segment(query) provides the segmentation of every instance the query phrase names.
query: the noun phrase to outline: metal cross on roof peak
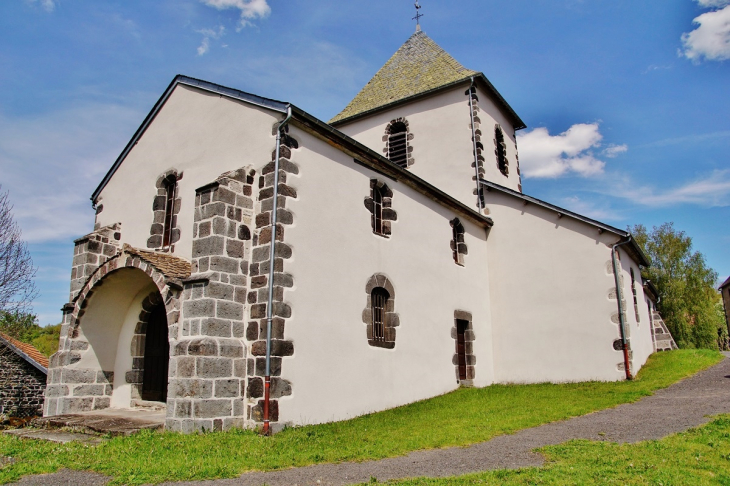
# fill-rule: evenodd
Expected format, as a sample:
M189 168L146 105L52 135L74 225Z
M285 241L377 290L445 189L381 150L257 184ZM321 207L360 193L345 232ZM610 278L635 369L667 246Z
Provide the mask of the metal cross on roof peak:
M422 7L420 5L418 0L416 0L414 5L416 9L416 16L412 18L412 20L416 20L417 24L416 30L417 32L421 30L420 25L420 18L423 17L423 14L420 14L420 10Z

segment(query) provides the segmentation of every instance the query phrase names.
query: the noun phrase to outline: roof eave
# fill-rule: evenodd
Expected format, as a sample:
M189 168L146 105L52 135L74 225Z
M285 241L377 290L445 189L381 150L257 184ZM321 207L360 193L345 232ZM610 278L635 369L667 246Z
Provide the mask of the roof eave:
M532 204L554 211L562 216L566 216L584 223L593 226L602 231L606 231L616 235L622 238L631 238L629 250L639 264L646 267L650 267L650 262L635 240L629 232L622 230L555 205L541 200L489 181L484 180L480 180L481 184L487 187L487 190L494 189Z
M294 120L302 129L318 136L339 149L358 159L358 162L396 181L401 182L432 199L449 208L459 215L481 226L489 228L494 224L493 219L480 214L444 192L408 171L393 163L386 158L329 125L297 107L292 105Z
M498 105L505 109L507 115L511 120L515 130L520 130L526 128L526 125L486 77L482 72L475 76L468 76L453 82L391 102L387 104L374 108L335 121L329 122L331 126L337 127L382 111L386 111L400 105L410 103L417 100L455 87L470 82L472 78L480 79L485 85L487 89L496 99Z
M259 96L183 75L178 74L171 82L145 118L121 153L95 190L90 198L95 205L99 196L118 168L155 118L171 94L178 85L186 85L258 106L282 113L286 112L287 103Z

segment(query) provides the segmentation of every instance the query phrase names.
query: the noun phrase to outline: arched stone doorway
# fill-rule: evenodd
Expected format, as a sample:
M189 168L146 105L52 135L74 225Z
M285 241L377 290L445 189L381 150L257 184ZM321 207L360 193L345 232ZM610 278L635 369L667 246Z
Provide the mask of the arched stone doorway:
M176 279L164 274L151 261L155 256L125 246L123 251L100 266L88 280L73 303L73 310L65 316L65 324L59 352L52 357L51 367L60 369L52 370L46 394L46 416L110 408L132 408L166 400L170 352L169 337L175 334L179 305L180 285L176 285ZM168 260L174 258L180 265L189 263L170 256L162 256Z

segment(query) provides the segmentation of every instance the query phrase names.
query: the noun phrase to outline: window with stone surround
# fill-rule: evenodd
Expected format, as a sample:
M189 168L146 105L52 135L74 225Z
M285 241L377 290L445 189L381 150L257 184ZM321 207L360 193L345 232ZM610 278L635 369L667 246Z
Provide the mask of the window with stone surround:
M178 182L182 177L182 173L178 174L176 170L171 170L158 177L156 185L157 189L157 193L153 201L153 222L151 226L150 235L147 241L147 247L164 251L174 252L174 245L180 238L180 231L177 225L177 219L181 204L181 199L178 193Z
M396 328L399 324L399 317L395 310L395 290L389 279L384 274L373 274L366 285L367 301L366 307L363 312L363 322L366 326L366 332L369 345L389 349L395 348Z
M506 147L503 130L498 123L495 127L495 136L494 140L495 146L495 153L498 167L500 171L504 176L508 176L509 171Z
M635 276L633 268L630 269L631 284L631 288L633 296L633 301L635 313L635 316L637 324L640 323L640 317L638 308L637 293L635 280Z
M386 143L386 147L384 151L390 161L403 168L406 169L415 162L411 156L412 150L410 143L414 136L409 132L409 125L407 120L401 117L393 120L387 125L385 134L383 139Z
M392 208L392 200L393 194L389 187L376 179L370 180L370 196L364 200L365 206L371 214L371 225L374 234L385 237L390 237L392 228L391 222L397 220L397 214Z
M458 218L454 218L450 223L452 230L452 238L450 246L452 251L453 258L456 264L463 266L464 264L464 257L467 253L467 246L465 242L465 230L462 224Z
M475 338L472 323L472 313L461 310L454 311L454 326L451 331L452 337L455 342L455 353L451 362L455 367L457 384L470 385L475 376L475 371L476 359L473 349L473 343Z

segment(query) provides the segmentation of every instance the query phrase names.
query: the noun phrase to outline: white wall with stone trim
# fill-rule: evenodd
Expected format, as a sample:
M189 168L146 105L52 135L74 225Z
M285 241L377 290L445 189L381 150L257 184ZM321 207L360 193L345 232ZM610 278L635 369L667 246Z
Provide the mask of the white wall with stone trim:
M622 289L625 302L626 324L630 336L632 371L636 373L645 364L648 358L654 351L654 346L651 334L651 323L641 278L640 267L625 250L619 247L621 270L624 284ZM634 307L631 285L631 268L634 272L636 283L638 319Z
M294 341L294 355L283 360L281 376L292 382L292 395L279 400L280 421L304 424L339 420L416 401L453 390L458 386L452 361L456 346L450 330L454 327L454 310L472 312L475 332L474 353L477 357L475 384L483 387L493 382L488 269L486 263L486 234L484 229L462 218L468 250L463 268L454 263L450 246L454 213L419 193L353 162L351 157L306 133L293 127L290 133L299 141L300 148L292 151L292 159L300 168L298 176L288 176L287 183L297 189L297 197L288 201L287 206L294 214L294 224L286 229L285 242L293 248L293 257L285 262L285 271L293 275L294 287L284 290L284 301L291 306L292 316L287 323L285 337ZM366 283L376 273L386 274L395 289L395 311L400 318L394 350L369 346L362 317L367 302ZM382 180L393 190L392 207L397 213L390 238L374 235L371 225L371 214L363 203L370 193L370 178Z
M413 139L409 143L413 149L412 156L415 162L408 170L472 208L476 208L475 185L473 179L475 172L472 165L474 161L469 109L469 99L465 92L469 87L469 82L465 84L429 97L420 99L338 126L339 130L380 154L387 156L383 151L386 145L383 139L387 125L395 118L402 117L407 118ZM485 179L519 191L515 133L512 125L483 90L478 89L480 127L482 131L483 154L485 158ZM497 122L503 127L509 165L509 177L505 177L497 167L494 142L494 126Z
M613 349L613 341L619 338L617 301L612 296L616 289L611 266L611 245L620 240L617 235L607 232L600 233L596 227L566 216L559 218L557 212L534 204L525 205L521 199L493 190L486 193L487 207L496 222L488 237L490 291L495 361L495 381L503 383L514 382L521 383L624 379L624 373L617 365L623 362L623 352ZM638 351L634 363L636 372L645 360L645 344L651 345L651 338L645 327L632 337L632 344ZM624 268L624 296L627 303L631 302L628 269ZM625 253L621 262L626 262L631 259ZM633 316L633 304L629 312Z
M178 183L178 193L182 200L177 226L181 231L181 238L175 245L175 255L190 259L192 250L192 236L195 189L216 180L222 173L250 165L260 168L270 159L276 141L271 129L275 122L283 118L281 114L184 85L178 85L138 143L130 152L101 193L99 203L103 205L103 210L97 217L97 224L106 225L122 222L124 242L138 248L146 249L153 217L152 203L158 192L155 184L159 176L170 169L175 169L184 176Z

